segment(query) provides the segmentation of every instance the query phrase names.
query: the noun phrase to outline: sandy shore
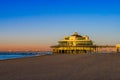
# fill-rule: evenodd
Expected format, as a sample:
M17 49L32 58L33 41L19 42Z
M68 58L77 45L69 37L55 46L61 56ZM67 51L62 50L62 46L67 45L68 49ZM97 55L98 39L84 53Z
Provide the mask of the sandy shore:
M59 54L57 55L52 55L42 56L27 58L20 59L8 60L0 61L0 80L120 80L120 54L78 54L74 55L66 54Z

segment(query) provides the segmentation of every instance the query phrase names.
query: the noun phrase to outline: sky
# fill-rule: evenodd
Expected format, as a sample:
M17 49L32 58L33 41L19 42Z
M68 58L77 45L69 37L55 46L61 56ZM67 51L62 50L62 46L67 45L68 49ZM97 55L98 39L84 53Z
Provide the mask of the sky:
M38 51L36 50L43 51L47 51L51 50L50 46L52 45L56 45L58 41L62 39L64 36L68 36L74 34L72 33L77 32L81 35L88 35L93 42L98 45L115 45L120 43L120 0L0 0L0 51Z

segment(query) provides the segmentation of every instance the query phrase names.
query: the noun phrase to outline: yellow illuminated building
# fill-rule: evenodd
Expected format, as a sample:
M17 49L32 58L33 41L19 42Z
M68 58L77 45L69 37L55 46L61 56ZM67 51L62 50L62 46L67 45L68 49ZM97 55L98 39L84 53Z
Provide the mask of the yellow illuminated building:
M53 54L54 53L75 53L73 54L80 53L119 53L120 51L120 44L116 44L116 46L114 45L94 45L92 40L90 40L88 36L82 36L80 35L76 32L74 32L74 34L70 36L65 36L62 40L58 41L58 45L51 46Z
M53 49L53 53L86 53L91 52L89 53L93 52L96 52L96 45L93 45L93 41L88 38L90 37L86 36L82 36L80 35L76 32L74 32L74 34L70 36L66 36L61 40L58 42L58 45L52 46L50 47Z

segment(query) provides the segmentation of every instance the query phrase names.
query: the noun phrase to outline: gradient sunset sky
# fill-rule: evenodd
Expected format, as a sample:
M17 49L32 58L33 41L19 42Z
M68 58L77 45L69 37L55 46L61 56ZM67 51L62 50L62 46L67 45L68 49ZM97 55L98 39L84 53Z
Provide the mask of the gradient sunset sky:
M91 40L93 40L95 44L103 45L114 45L120 43L120 0L0 0L0 51L7 51L11 50L16 51L16 50L20 51L25 50L38 50L42 51L46 50L50 50L49 46L57 44L57 42L65 36L67 36L72 35L75 31L79 33L81 35L87 35L89 36Z

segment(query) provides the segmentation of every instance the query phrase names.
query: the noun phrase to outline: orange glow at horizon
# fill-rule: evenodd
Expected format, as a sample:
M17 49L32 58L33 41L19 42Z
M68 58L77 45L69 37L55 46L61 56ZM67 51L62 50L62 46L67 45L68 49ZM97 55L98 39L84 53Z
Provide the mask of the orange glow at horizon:
M51 50L50 46L45 46L47 45L42 46L41 44L41 46L37 45L4 45L0 46L0 51L51 51Z

